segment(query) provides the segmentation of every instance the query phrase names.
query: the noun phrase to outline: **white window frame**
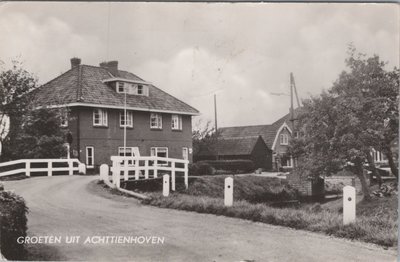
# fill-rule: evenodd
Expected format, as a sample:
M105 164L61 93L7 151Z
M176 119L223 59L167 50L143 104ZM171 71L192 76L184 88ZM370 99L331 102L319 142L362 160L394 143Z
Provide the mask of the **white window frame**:
M93 111L93 126L108 126L108 114L106 109L96 108ZM96 117L98 114L98 118L99 120L97 124L96 122Z
M151 113L150 116L150 128L153 129L162 129L162 115L158 113Z
M126 127L128 127L132 128L133 126L133 112L129 110L127 110L126 113ZM124 120L124 111L120 111L119 117L120 127L124 127L125 125L123 124Z
M168 158L168 147L151 147L150 151L150 155L153 156L158 156L158 154L160 151L164 151L166 154L165 158ZM158 165L160 166L164 166L168 165L168 162L166 161L158 161Z
M86 162L87 168L94 168L94 159L95 161L94 154L94 147L92 146L86 146ZM89 149L91 149L92 155L90 156L89 157L88 150ZM93 159L92 160L92 165L89 165L89 158Z
M189 160L189 149L187 147L183 147L182 150L182 158L185 160Z
M288 134L280 134L280 144L283 145L288 145Z
M171 118L171 129L174 130L182 130L182 116L180 115L172 115Z
M117 82L116 85L116 89L117 93L124 93L126 89L126 84L123 82ZM122 88L122 91L119 89Z
M288 159L284 162L287 162L284 164L287 164L289 161L289 165L283 165L284 163L281 162L281 166L287 168L292 168L293 166L293 157L289 157L291 158L285 158Z

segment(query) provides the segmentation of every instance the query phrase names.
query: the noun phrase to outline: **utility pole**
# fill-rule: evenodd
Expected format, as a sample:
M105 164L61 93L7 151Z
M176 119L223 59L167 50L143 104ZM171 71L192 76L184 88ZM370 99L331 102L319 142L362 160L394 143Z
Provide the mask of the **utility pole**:
M218 153L218 132L217 115L217 107L216 98L216 94L214 94L214 103L215 119L215 135L216 141L215 145L216 151L216 160L220 159L219 158Z

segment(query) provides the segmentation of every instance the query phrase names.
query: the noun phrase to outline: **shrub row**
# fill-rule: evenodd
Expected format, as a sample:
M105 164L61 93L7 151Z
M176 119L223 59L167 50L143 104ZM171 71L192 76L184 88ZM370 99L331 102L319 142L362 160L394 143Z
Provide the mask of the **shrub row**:
M250 160L243 160L237 159L239 160L206 160L197 162L191 165L189 171L189 175L214 175L216 170L222 170L227 171L231 173L250 173L254 172L255 168L254 162Z
M1 252L7 259L12 260L19 260L24 258L25 254L25 250L23 245L17 243L17 237L26 237L27 225L27 217L28 209L23 198L13 193L8 191L0 190L0 219L1 223L0 228L0 242Z

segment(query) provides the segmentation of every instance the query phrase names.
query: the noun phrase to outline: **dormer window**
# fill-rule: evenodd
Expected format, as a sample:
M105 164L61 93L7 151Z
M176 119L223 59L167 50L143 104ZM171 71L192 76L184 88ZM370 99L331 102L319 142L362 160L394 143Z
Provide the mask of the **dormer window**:
M141 95L148 96L148 87L142 84L129 83L125 82L117 82L116 87L117 94L118 93L125 93L125 92L130 95Z
M137 88L137 94L139 95L143 95L144 93L144 89L143 85L138 85Z
M125 91L125 86L124 82L117 82L117 93L124 93Z

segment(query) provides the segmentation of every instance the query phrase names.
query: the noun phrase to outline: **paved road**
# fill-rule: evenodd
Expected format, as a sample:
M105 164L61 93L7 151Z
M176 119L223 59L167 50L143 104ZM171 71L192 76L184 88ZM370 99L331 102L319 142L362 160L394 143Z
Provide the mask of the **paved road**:
M73 260L134 261L239 261L244 260L269 261L396 261L396 254L395 250L385 250L380 247L341 239L331 238L327 236L226 217L142 206L137 200L109 194L95 183L96 177L86 176L60 176L56 177L40 177L17 181L4 182L6 189L13 189L25 198L30 209L28 225L30 236L45 236L52 235L64 237L74 235L81 236L80 244L48 244L45 249L57 254L53 259ZM83 244L85 237L96 236L153 236L164 237L164 244Z

